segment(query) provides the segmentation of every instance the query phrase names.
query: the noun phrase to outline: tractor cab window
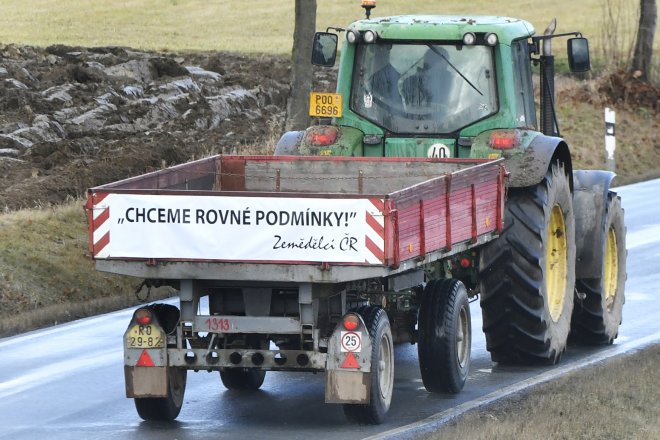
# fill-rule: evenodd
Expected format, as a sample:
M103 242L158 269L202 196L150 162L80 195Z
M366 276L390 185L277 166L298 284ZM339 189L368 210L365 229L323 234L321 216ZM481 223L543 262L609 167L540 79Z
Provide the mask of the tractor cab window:
M512 51L514 83L516 98L516 116L518 127L535 129L537 124L536 118L530 58L529 47L527 40L519 40L512 43Z
M390 132L401 134L444 134L453 133L496 112L498 108L492 48L485 46L446 45L426 44L392 44L378 43L358 45L357 50L350 104L353 111Z

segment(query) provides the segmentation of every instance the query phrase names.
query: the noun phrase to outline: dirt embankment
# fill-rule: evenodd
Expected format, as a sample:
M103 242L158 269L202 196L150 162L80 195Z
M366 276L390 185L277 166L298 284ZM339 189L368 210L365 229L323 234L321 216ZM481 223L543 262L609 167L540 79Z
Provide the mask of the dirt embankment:
M269 56L251 57L228 53L184 54L150 53L115 47L89 49L57 45L42 49L0 44L0 209L14 209L60 202L68 197L82 195L87 188L141 173L150 167L159 168L217 152L230 152L238 145L260 145L281 133L286 97L289 91L289 61L283 57Z
M0 209L14 209L52 204L83 194L90 187L215 153L244 153L269 152L265 149L236 149L240 146L273 146L283 129L287 96L290 90L288 58L268 55L250 56L228 53L194 53L186 54L142 52L120 47L86 48L56 45L43 49L26 46L0 45ZM557 90L560 102L588 103L593 106L612 105L627 108L633 113L642 105L653 122L660 107L658 89L640 82L631 75L619 72L604 78L581 83L569 80ZM624 153L619 172L624 181L632 180L627 175L647 175L648 163L629 163L628 153ZM334 90L335 70L318 69L315 75L315 89ZM590 159L596 149L587 142L574 151L577 160L585 162L586 167L600 167L599 161ZM631 137L626 144L657 144L657 140ZM578 135L591 132L578 125L574 128Z

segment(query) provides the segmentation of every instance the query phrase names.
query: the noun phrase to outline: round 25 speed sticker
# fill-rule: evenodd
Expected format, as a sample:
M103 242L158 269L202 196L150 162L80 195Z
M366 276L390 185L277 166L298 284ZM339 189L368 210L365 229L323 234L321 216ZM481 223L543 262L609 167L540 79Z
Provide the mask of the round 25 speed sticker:
M347 331L341 331L341 352L361 352L361 342L362 338L361 333L363 332Z

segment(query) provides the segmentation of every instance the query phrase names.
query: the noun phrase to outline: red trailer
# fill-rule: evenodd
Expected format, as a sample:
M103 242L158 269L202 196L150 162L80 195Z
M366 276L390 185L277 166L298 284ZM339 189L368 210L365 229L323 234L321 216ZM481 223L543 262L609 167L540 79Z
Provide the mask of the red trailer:
M90 189L87 204L90 228L90 249L98 270L144 278L146 285L170 285L179 290L180 308L165 304L149 304L136 310L124 337L127 396L135 399L137 411L144 419L174 419L182 406L187 370L218 370L226 388L259 389L268 370L326 372L326 402L343 404L347 417L368 422L380 422L390 406L393 386L393 343L400 342L418 343L423 381L428 389L459 392L468 373L471 332L468 297L472 295L477 276L476 247L494 239L502 230L506 175L502 160L460 159L233 156L216 156Z

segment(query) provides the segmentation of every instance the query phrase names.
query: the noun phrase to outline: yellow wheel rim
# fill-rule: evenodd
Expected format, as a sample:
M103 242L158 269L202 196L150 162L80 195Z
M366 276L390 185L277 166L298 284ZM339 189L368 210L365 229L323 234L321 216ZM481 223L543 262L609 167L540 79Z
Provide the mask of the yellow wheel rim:
M554 322L558 321L562 313L565 298L567 274L567 246L565 222L563 213L560 206L556 204L552 208L546 243L546 290L550 315Z
M616 294L618 282L618 257L617 240L615 232L611 227L608 231L605 253L604 282L605 297L607 310L611 312Z

